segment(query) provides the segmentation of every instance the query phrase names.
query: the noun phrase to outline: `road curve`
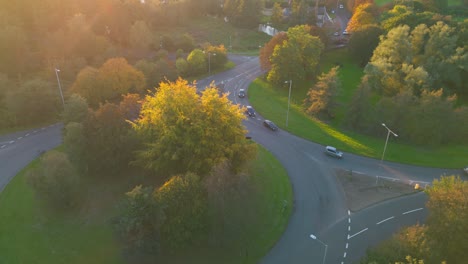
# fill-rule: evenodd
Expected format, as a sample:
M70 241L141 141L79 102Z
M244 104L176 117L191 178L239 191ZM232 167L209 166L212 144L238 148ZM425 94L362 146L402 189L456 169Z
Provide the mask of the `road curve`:
M424 220L427 213L424 207L426 197L422 194L403 197L375 205L355 213L348 212L344 194L334 175L334 168L342 168L379 176L430 182L444 173L453 174L452 170L443 170L390 163L346 153L342 161L323 155L323 146L303 139L282 130L274 132L263 127L261 115L254 118L248 118L244 123L252 139L272 152L287 170L294 192L294 209L284 234L266 256L262 259L261 263L317 263L323 258L324 246L310 238L309 234L314 234L324 243L328 245L327 263L350 263L357 260L364 254L367 247L387 238L403 224L413 224ZM58 124L43 128L0 136L0 191L25 166L41 153L57 146L61 143L61 125ZM197 82L197 87L201 90L211 82L224 83L224 91L230 93L229 97L232 101L241 105L247 105L249 100L237 98L238 89L247 89L251 81L264 73L260 70L258 58L245 56L229 56L238 65L231 70L211 76Z
M23 168L36 158L43 152L56 147L61 144L61 130L62 126L60 124L57 124L35 129L24 131L2 136L0 136L0 193L13 177Z

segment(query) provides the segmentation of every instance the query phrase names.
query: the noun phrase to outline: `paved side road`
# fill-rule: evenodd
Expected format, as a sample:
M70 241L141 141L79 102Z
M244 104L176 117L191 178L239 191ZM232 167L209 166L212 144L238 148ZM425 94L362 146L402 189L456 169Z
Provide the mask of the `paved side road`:
M61 144L61 130L63 126L60 124L55 124L49 126L2 136L0 136L0 193L15 175L43 152L56 147Z

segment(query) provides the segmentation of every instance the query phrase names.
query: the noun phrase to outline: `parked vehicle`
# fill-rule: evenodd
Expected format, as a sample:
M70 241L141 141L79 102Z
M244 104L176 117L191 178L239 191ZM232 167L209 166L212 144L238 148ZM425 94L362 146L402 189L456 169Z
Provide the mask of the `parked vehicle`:
M278 128L275 123L269 120L264 120L263 125L264 123L264 126L272 130L273 131L277 131L278 129Z
M465 166L463 169L464 173L468 175L468 166Z
M334 147L330 146L326 146L326 148L325 153L330 156L338 158L342 158L343 157L343 153L338 150Z

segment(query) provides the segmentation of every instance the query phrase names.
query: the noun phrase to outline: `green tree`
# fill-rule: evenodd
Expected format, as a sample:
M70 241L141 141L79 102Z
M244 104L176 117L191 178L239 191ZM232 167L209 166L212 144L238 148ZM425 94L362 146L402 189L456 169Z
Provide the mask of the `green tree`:
M195 49L188 55L187 59L187 63L189 64L191 74L195 75L207 72L208 66L207 58L201 49Z
M85 98L77 94L72 94L67 100L65 104L65 108L62 115L62 119L65 124L72 122L82 123L87 118L88 114L88 106L87 102Z
M183 176L173 176L162 186L154 193L157 203L163 206L166 219L161 227L161 235L163 243L163 247L171 251L185 247L200 239L200 234L205 230L206 226L207 203L206 196L201 180L196 174L189 173Z
M348 48L353 57L363 66L367 64L372 56L374 50L378 45L380 40L379 37L384 33L383 29L376 25L364 25L355 31L351 37L348 43Z
M140 185L129 192L126 193L123 201L119 206L119 214L113 221L115 230L119 237L123 242L127 250L131 251L135 251L139 253L150 253L154 254L160 251L161 244L160 229L166 219L166 217L163 211L163 206L157 202L153 195L153 189L149 187L144 188Z
M109 100L110 101L115 101L119 100L122 94L131 93L143 93L146 86L144 74L128 64L124 58L114 58L107 61L97 70L91 67L87 67L80 71L71 89L71 91L84 97L92 107L96 108L99 104Z
M261 5L261 1L253 0L226 0L224 4L224 11L226 15L227 15L234 25L245 28L255 27L258 23L260 18Z
M63 140L64 148L65 152L76 169L81 172L87 172L87 150L86 146L87 142L85 137L83 123L70 122L65 125Z
M318 37L312 36L310 34L310 26L304 25L289 28L287 33L288 39L281 44L275 46L273 53L270 57L271 69L267 77L268 81L278 85L282 84L286 80L300 81L313 76L317 64L318 64L321 53L323 49L323 44Z
M98 109L90 114L84 125L84 132L86 143L86 159L88 167L90 173L95 174L100 174L104 176L109 176L122 170L127 168L130 161L133 157L133 152L138 146L138 141L136 136L133 131L129 122L127 122L125 114L120 106L110 103L105 103Z
M209 59L210 61L212 70L224 67L228 60L227 56L227 52L223 44L217 46L209 45L204 50L207 62ZM208 58L208 54L211 54L209 58Z
M139 20L139 21L134 22L130 29L130 35L129 37L131 46L135 49L142 50L146 51L149 50L154 43L155 40L152 32L147 25L145 21L143 21Z
M228 100L227 95L219 96L218 91L214 86L208 87L199 97L194 86L188 84L185 80L180 79L175 82L162 83L155 93L146 97L143 103L139 119L134 123L134 127L140 136L145 147L138 152L136 163L150 170L168 175L181 174L190 171L203 176L215 165L224 161L229 161L234 170L240 168L243 163L250 158L253 153L253 147L245 139L245 130L241 122L245 118L238 106L234 105Z
M314 87L310 88L304 101L304 105L306 109L306 113L310 115L321 117L334 118L336 113L337 104L336 99L338 92L341 88L341 84L338 75L338 66L336 66L327 73L323 73L318 79Z
M272 13L272 17L271 15L270 20L271 22L273 27L278 28L283 24L283 11L280 4L277 2L275 2L273 8Z
M51 84L40 79L34 79L23 82L18 88L8 91L6 98L7 106L12 116L14 125L38 124L38 123L52 120L56 116L59 103L59 93L57 88Z
M178 58L176 61L176 68L179 74L179 75L183 77L188 76L189 70L189 65L187 61L183 58Z
M427 232L428 244L430 248L431 258L438 262L445 261L448 263L458 263L459 260L468 259L468 240L466 235L468 232L468 212L467 208L468 202L468 183L455 176L445 176L439 180L435 179L432 186L425 191L429 197L427 204L429 214L427 222L428 228Z
M11 77L16 77L17 74L23 73L27 65L29 49L28 48L28 36L26 32L20 27L12 25L4 25L0 26L0 72L6 73Z
M28 181L35 191L39 198L44 200L48 206L56 210L65 210L76 206L78 199L79 183L80 181L77 173L65 154L57 151L51 151L41 157L39 165L27 174Z

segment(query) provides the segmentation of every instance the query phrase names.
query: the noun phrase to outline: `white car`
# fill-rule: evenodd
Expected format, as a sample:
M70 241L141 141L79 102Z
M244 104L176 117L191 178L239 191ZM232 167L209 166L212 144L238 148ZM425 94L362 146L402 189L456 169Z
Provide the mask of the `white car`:
M342 158L343 157L343 153L338 150L334 147L330 146L326 146L326 148L325 153L330 156L338 158Z
M468 175L468 166L465 166L463 169L464 173Z
M345 8L344 7L343 4L340 4L339 7L341 9Z

